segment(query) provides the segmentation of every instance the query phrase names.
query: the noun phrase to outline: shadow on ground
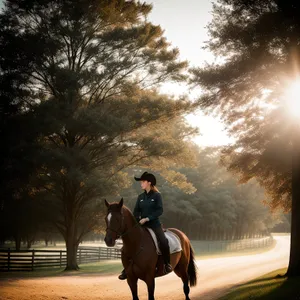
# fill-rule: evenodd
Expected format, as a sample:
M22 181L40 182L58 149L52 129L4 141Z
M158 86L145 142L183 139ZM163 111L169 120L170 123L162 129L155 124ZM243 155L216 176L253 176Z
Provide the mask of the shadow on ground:
M300 277L288 278L283 276L287 269L283 268L264 275L256 279L240 285L234 287L230 292L218 299L219 300L242 300L247 299L270 300L300 300Z

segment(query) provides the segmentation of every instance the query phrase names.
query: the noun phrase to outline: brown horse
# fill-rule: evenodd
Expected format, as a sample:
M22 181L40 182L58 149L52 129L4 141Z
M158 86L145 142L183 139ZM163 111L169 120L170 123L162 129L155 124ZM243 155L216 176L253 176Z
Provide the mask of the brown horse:
M121 256L122 263L126 271L127 277L127 282L131 290L133 300L138 300L137 282L139 278L147 284L149 300L154 300L155 277L164 276L163 271L163 264L162 255L157 254L155 245L151 236L147 229L136 220L129 208L123 205L123 198L118 202L108 203L105 198L105 204L107 207L107 213L105 219L107 228L106 229L105 244L110 247L113 247L117 238L121 237L123 242L123 248ZM197 269L194 259L194 251L188 238L184 233L177 229L173 228L167 228L173 232L180 238L182 250L183 251L171 254L170 261L174 271L181 279L183 283L183 289L186 299L189 299L190 286L195 286L197 282Z

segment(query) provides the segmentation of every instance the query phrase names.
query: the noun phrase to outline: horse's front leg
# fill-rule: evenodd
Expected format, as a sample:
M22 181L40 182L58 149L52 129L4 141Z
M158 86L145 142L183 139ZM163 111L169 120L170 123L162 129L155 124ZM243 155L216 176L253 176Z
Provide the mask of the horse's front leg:
M127 282L130 287L133 299L134 300L139 300L138 296L138 292L137 283L138 278L134 276L131 274L127 274Z
M152 277L147 277L145 281L147 285L148 291L148 300L155 300L154 296L155 286L155 281L154 277L150 276Z

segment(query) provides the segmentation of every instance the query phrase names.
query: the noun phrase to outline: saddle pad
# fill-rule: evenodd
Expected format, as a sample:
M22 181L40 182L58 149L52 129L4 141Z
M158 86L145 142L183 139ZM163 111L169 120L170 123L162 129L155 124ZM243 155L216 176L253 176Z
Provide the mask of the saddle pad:
M179 252L182 250L181 243L179 238L176 234L171 231L167 229L165 230L164 231L164 235L165 234L168 240L170 249L170 254L174 253ZM156 247L157 253L159 255L161 255L161 251L159 247L157 238L155 233L151 228L147 227L146 227L150 233L152 237Z

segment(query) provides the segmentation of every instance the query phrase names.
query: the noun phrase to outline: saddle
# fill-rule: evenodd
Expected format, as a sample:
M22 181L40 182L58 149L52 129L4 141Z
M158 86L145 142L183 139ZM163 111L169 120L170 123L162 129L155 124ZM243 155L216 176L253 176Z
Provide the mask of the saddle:
M169 243L170 250L170 254L182 251L182 249L180 239L175 233L167 229L165 229L163 230ZM156 247L157 254L160 255L162 254L160 249L158 241L155 233L151 228L147 227L146 227L150 234L153 240Z

